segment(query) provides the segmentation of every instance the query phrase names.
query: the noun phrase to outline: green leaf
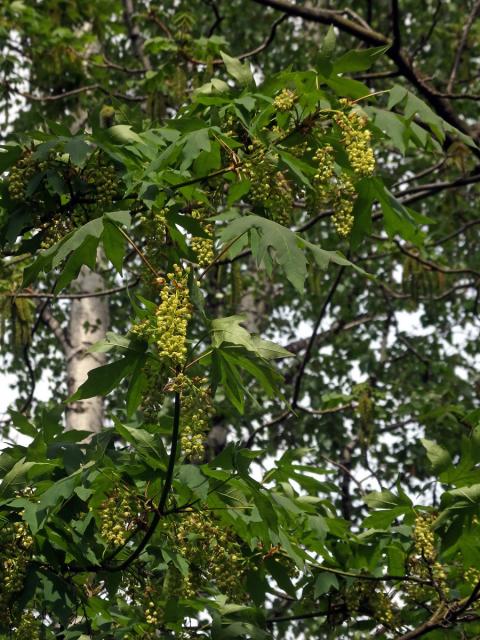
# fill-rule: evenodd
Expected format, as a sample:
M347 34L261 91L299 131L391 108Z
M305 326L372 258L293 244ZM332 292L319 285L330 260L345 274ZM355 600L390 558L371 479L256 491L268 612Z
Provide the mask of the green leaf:
M411 500L405 496L396 496L393 492L385 490L380 492L372 492L363 498L365 502L370 508L377 509L390 509L401 506L411 506Z
M198 220L188 215L183 215L177 212L169 211L167 215L167 219L171 226L173 224L180 226L189 232L193 235L197 237L202 237L207 238L211 237L206 232L204 228Z
M332 23L328 29L326 34L323 39L321 47L321 53L327 57L331 57L335 49L336 45L336 37L335 28Z
M288 357L294 356L289 351L271 341L262 339L258 336L250 334L241 324L246 322L246 316L240 315L237 315L213 320L211 325L212 339L212 345L216 348L220 347L224 342L242 346L246 349L255 353L261 358L270 359Z
M131 221L132 217L130 212L125 210L118 211L110 211L104 214L104 218L113 222L124 226L128 229L131 225Z
M59 292L78 276L81 268L84 264L94 270L96 263L97 249L99 241L98 238L90 236L86 238L80 247L71 252L62 270L54 288L55 293Z
M278 385L282 378L268 362L260 358L253 356L251 352L247 351L242 347L235 347L226 345L220 349L223 358L233 367L241 369L251 374L259 383L269 397L282 398ZM246 388L244 394L249 393Z
M335 73L348 73L368 70L375 62L380 57L390 48L390 44L368 49L361 49L351 50L347 52L339 58L333 63L333 68Z
M372 107L367 107L366 112L372 116L374 125L386 134L394 146L403 154L405 154L409 137L409 126L403 117L398 114L385 110Z
M308 176L313 177L315 173L315 169L307 163L286 151L279 151L279 156L296 177L297 176L302 184L311 189L312 185Z
M241 84L249 84L253 82L253 76L248 63L242 64L240 60L231 57L223 51L220 51L220 54L223 60L227 70L227 73L235 79Z
M236 182L230 187L227 200L227 205L230 206L239 200L250 191L251 185L250 181L246 180L241 180L243 181Z
M389 236L392 237L398 233L401 237L418 245L422 243L424 235L409 210L393 196L379 179L373 178L371 182L375 192L375 195L381 205L384 218L385 228Z
M152 468L159 469L165 468L167 456L161 437L157 434L153 434L143 429L123 424L114 417L115 429L127 442L134 444L139 454L147 460Z
M405 568L406 554L403 549L396 545L388 545L386 548L388 560L388 573L392 575L404 575Z
M225 93L229 91L229 87L227 83L222 80L217 78L213 78L212 80L202 85L195 90L194 95L209 95L219 93Z
M372 206L375 199L375 190L369 178L365 178L356 183L356 189L358 196L355 200L354 208L351 214L355 217L350 239L351 246L354 251L359 247L363 239L371 233L372 227Z
M373 513L365 518L363 523L363 527L369 529L386 529L391 526L392 522L397 518L405 513L405 509L403 506L389 509L383 509Z
M394 87L390 90L389 94L389 98L387 106L389 110L393 109L396 105L400 104L405 98L408 92L405 88L399 85L394 85Z
M144 366L147 358L143 359L139 359L133 369L126 397L126 409L127 417L131 417L141 403L144 392L148 389L149 381L145 372Z
M22 155L22 148L16 145L14 146L1 145L0 148L2 150L0 153L0 173L2 173L15 163Z
M183 161L181 165L181 170L183 171L189 168L199 155L201 151L210 151L211 147L211 143L209 135L210 128L203 128L189 133L184 137L183 156Z
M311 252L314 257L316 263L322 270L326 270L331 262L340 266L346 266L351 267L364 276L371 278L371 276L361 268L350 261L339 251L328 251L307 241L302 239L301 244Z
M12 409L9 409L9 414L16 429L18 431L23 434L31 437L35 437L39 431L37 429L23 414Z
M127 350L132 349L133 342L127 337L118 335L112 332L107 332L105 338L102 339L96 342L88 348L88 352L93 353L105 353L113 349Z
M117 387L121 380L127 376L132 370L140 356L136 353L128 352L122 359L100 367L95 368L89 371L87 379L78 389L73 395L68 398L66 402L70 403L79 400L101 395L105 395Z
M222 386L228 399L238 412L243 415L245 403L245 391L243 381L237 367L231 364L220 349L215 349L212 354L212 386L213 392L220 385Z
M449 502L453 501L454 502L460 501L467 504L467 506L471 504L476 504L480 503L480 483L467 486L455 489L445 492L442 496L442 501Z
M25 457L23 457L15 463L11 469L3 476L0 486L0 498L15 491L16 489L21 487L25 484L28 472L33 471L43 472L45 470L53 468L55 466L53 463L43 462L27 461Z
M65 152L69 154L72 163L78 166L82 166L85 160L88 155L93 149L93 147L85 142L81 137L74 137L67 141L64 147Z
M432 465L433 471L437 473L440 473L448 468L453 463L449 452L432 440L425 439L421 439L422 444L426 450L428 458Z
M270 220L254 215L250 215L233 220L223 231L220 236L221 241L226 243L247 232L254 234L251 238L252 251L259 265L263 263L270 264L270 250L274 251L274 259L283 269L288 279L299 292L303 291L306 274L306 259L304 253L299 246L300 242L299 237L288 229Z
M137 143L144 144L142 139L137 133L133 131L131 125L119 124L111 127L105 131L106 134L110 140L116 144L126 144Z
M325 78L325 82L337 95L349 97L355 99L359 99L368 96L370 92L368 86L356 80L348 78L335 76L328 77L330 78Z
M328 593L332 589L339 589L339 584L338 579L335 574L330 573L327 571L323 571L319 573L315 581L314 588L314 598L317 598L322 595Z
M185 464L180 466L178 477L179 481L184 485L187 486L194 496L203 500L206 499L209 492L209 480L203 475L198 466L190 464Z
M103 218L97 218L90 221L73 232L58 248L52 261L52 268L56 267L73 251L79 248L87 239L91 237L98 240L102 234L103 228Z
M104 224L102 236L102 242L106 256L114 266L118 273L122 274L123 261L124 259L126 246L124 237L115 224L114 224L107 219Z

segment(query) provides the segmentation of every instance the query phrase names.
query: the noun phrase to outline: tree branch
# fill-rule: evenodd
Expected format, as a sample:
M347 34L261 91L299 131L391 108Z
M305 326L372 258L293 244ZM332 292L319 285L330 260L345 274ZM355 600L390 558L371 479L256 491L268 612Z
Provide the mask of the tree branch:
M401 20L399 8L399 4L398 0L391 0L391 10L392 30L393 36L392 49L400 50L401 46L401 30L400 26L401 24Z
M142 65L145 69L150 70L151 66L149 58L145 55L141 33L134 19L135 8L134 7L133 0L122 0L123 8L123 15L128 34L135 56L141 61Z
M263 6L267 6L282 12L290 16L298 17L316 23L335 26L340 30L353 36L367 44L375 46L389 45L386 55L393 61L401 73L419 92L430 104L440 117L467 135L472 136L472 131L465 121L458 116L445 98L441 96L427 80L411 63L406 52L402 49L392 46L392 41L372 28L362 25L343 17L342 12L326 9L309 7L302 5L295 5L286 0L251 0Z
M87 93L91 91L99 91L106 95L112 96L118 99L133 102L140 102L145 101L146 97L144 96L132 96L110 91L98 83L88 85L58 94L44 95L38 96L28 92L24 92L17 89L6 83L2 85L8 90L29 100L37 102L49 102L61 100L69 98L83 93Z
M476 0L476 1L463 27L461 38L457 49L447 85L447 93L452 93L453 89L463 53L465 49L470 31L477 15L480 10L480 0Z
M69 342L68 336L66 332L62 327L60 323L51 313L45 304L44 307L40 312L40 317L42 322L49 328L56 338L58 342L61 347L64 354L67 354L71 346Z
M0 296L5 296L21 298L28 298L33 299L37 298L42 299L73 299L90 298L107 296L126 290L133 288L139 284L141 278L138 278L129 284L116 287L110 289L106 289L94 292L86 292L66 294L57 294L49 292L29 291L31 290L9 293L11 292L2 292Z
M436 28L442 5L442 0L437 0L436 8L433 15L431 24L427 33L422 35L417 45L411 54L410 59L412 64L419 53L426 45L429 41L435 29Z
M207 31L207 38L211 37L215 31L219 26L224 19L224 18L220 13L219 9L215 1L216 0L203 0L205 4L211 8L213 12L215 17L214 21Z
M291 406L293 410L297 407L298 400L300 395L302 379L307 365L310 359L312 350L316 340L318 330L335 293L345 269L346 268L342 266L338 271L336 276L325 299L313 328L304 356L299 368L295 383Z

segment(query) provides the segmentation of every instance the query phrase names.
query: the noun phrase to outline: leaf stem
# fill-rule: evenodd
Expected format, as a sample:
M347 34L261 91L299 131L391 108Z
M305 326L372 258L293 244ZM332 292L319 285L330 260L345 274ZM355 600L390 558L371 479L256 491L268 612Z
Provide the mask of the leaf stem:
M205 352L193 360L184 367L184 372L192 366L198 362L205 357L209 356L213 351L213 349L210 349Z
M202 280L205 275L215 264L223 255L225 255L234 243L238 240L246 233L247 233L248 229L247 229L236 237L230 241L214 259L205 269L199 276L199 280Z
M117 224L113 223L114 225L124 237L134 250L139 256L148 268L153 274L156 278L161 277L159 273L153 266L150 262L145 255L130 236L120 227Z

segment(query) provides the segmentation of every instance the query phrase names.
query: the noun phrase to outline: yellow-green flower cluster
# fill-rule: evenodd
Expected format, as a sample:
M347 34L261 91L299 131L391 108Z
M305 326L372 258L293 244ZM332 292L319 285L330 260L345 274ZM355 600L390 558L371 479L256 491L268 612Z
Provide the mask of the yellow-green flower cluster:
M372 611L374 618L387 627L391 627L394 622L394 613L391 601L386 592L382 588L378 587L372 591L370 596L369 603L373 611Z
M353 183L347 176L342 175L337 182L336 196L334 200L334 212L332 217L332 221L338 234L342 237L349 237L354 221L353 210L355 200L357 196Z
M371 143L371 132L366 128L367 120L356 111L352 111L347 115L342 113L336 117L336 121L343 134L343 140L349 161L355 174L361 177L373 175L375 167L375 159Z
M167 274L167 279L159 279L158 284L163 285L160 296L161 302L156 311L156 337L158 350L161 357L168 358L174 366L182 366L185 362L187 351L186 338L188 323L191 317L191 306L189 298L188 279L188 269L183 270L179 265L174 265L173 272Z
M435 518L433 514L420 514L416 516L413 532L413 553L408 560L409 573L429 584L406 583L404 587L407 596L411 599L417 601L427 601L433 598L446 597L448 592L447 575L442 565L437 559L437 553L434 533L432 529L432 524Z
M102 210L109 207L118 191L118 180L114 166L110 164L99 164L98 166L89 168L86 172L86 183L95 189L95 197L97 207Z
M326 198L331 191L332 185L332 181L335 175L334 167L335 165L332 146L328 144L317 149L313 157L317 165L314 177L314 185L320 198Z
M273 186L272 176L274 169L274 160L277 158L272 158L267 154L266 149L260 141L254 141L248 148L249 155L245 159L242 165L242 172L245 178L251 182L250 193L253 200L263 204L267 203L271 195L271 191Z
M414 546L416 553L428 563L434 563L437 554L435 546L435 540L431 525L433 520L433 516L420 514L416 518L413 532Z
M8 190L10 197L14 200L21 200L25 199L26 193L26 187L31 179L39 169L38 164L33 161L31 157L31 152L27 151L17 162L11 169L8 181Z
M270 217L280 224L289 225L293 208L293 196L290 184L283 173L277 170L278 155L274 154L268 154L264 146L260 142L256 141L247 148L250 153L243 162L242 171L244 176L251 183L250 194L252 200L267 209Z
M23 612L19 622L12 636L12 640L40 640L40 621L35 617L31 611Z
M464 577L465 581L471 586L473 587L480 582L480 570L474 567L469 567L465 570Z
M334 226L338 234L342 237L348 237L351 231L354 220L353 212L354 202L357 196L354 186L350 178L344 174L338 175L335 171L335 160L332 146L328 144L317 149L313 157L317 165L316 172L314 176L314 184L316 192L316 198L323 202L331 203L334 210L332 220Z
M205 384L206 380L202 379L191 383L182 391L182 414L181 418L182 426L181 436L180 440L182 449L186 457L195 460L201 460L204 455L204 450L205 436L208 430L209 422L209 418L212 412L212 402L210 390Z
M132 529L136 518L136 513L132 506L132 499L127 492L115 489L111 495L107 497L101 505L99 512L101 536L110 544L118 546L125 544Z
M26 525L22 520L5 526L1 531L0 544L0 581L2 586L0 590L0 616L6 619L8 606L15 594L22 590L24 583L26 573L31 549L33 545L33 539Z
M388 627L392 626L394 622L394 613L391 601L387 594L381 586L374 587L370 582L364 580L357 582L346 591L345 596L345 603L350 617L356 617L360 614L368 615L380 623Z
M163 612L158 603L157 599L159 595L154 588L149 586L145 589L145 593L147 600L145 610L145 620L147 624L157 627L162 624L163 618Z
M208 513L189 511L179 522L176 531L177 551L186 559L190 566L190 573L182 586L185 597L190 597L197 593L206 586L215 586L220 592L237 601L244 598L242 584L245 572L245 564L240 547L231 531L221 526Z
M279 171L277 171L274 178L275 188L271 194L270 204L271 210L271 216L274 221L280 224L287 226L291 225L291 218L293 207L293 198L291 186L283 173Z
M277 95L273 101L273 105L275 109L281 112L285 112L291 110L295 104L298 98L296 92L289 89L285 88Z
M214 224L204 222L201 224L202 228L209 237L194 236L192 239L191 244L192 249L196 255L198 263L200 267L206 267L212 263L214 259L214 241L213 237L214 231ZM193 209L191 213L193 218L199 221L203 221L206 216L206 212L201 209Z
M163 242L164 240L166 228L166 215L169 209L165 208L154 208L143 213L140 217L140 221L145 227L146 232L148 235L148 241Z

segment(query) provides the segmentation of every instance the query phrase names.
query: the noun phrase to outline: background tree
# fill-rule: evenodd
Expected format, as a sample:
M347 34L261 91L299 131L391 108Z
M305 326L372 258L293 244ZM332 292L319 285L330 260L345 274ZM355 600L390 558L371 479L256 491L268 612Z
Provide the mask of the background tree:
M332 9L326 2L295 3L284 0L161 2L44 0L6 3L0 10L2 112L4 116L0 221L4 257L1 269L4 370L17 376L18 400L2 423L5 446L0 457L1 630L7 638L281 638L286 637L351 638L476 638L480 632L477 607L480 596L478 379L477 368L479 257L475 199L478 192L479 2L386 3L354 2ZM49 379L51 400L37 401L36 381ZM17 443L18 431L32 440L28 448Z

